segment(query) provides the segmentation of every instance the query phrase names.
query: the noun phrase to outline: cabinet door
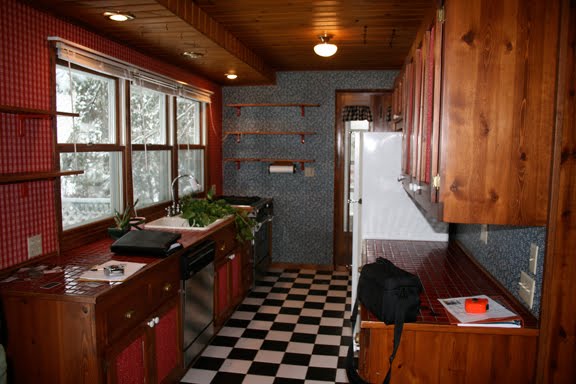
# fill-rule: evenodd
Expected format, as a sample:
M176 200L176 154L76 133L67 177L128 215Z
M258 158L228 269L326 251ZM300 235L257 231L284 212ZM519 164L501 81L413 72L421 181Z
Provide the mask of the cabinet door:
M230 280L231 302L231 306L236 306L242 299L244 295L244 284L242 276L243 275L242 250L238 249L234 254L230 255L231 256L229 264L230 264Z
M106 359L108 382L121 384L160 383L176 381L182 372L182 355L180 331L180 313L178 297L174 298L160 308L149 315L144 323L140 324L132 331L112 345Z
M148 336L145 328L141 325L137 330L115 344L112 348L112 350L107 359L107 369L108 383L127 384L140 384L147 383L147 379L149 375L147 363L146 346L149 342L147 340Z
M445 4L444 43L441 131L441 171L440 200L444 203L443 220L448 222L520 225L545 225L548 205L552 138L554 123L554 104L557 67L558 22L559 14L558 2L510 0L497 2L488 0L458 1L447 0Z
M182 364L182 351L180 337L180 331L181 325L179 308L177 298L169 303L164 311L161 310L159 314L154 318L155 324L152 329L154 337L154 345L152 358L155 366L156 378L157 383L172 382L179 372Z
M215 307L214 319L216 327L223 324L226 313L230 304L229 264L228 259L226 257L218 263L215 268L215 302L214 309Z

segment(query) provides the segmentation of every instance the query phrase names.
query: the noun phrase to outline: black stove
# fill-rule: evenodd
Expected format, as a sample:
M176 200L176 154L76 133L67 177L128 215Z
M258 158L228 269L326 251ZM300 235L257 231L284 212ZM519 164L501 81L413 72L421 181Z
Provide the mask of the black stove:
M254 240L252 241L253 251L254 273L253 283L258 279L264 276L271 262L273 208L273 198L268 198L255 196L218 195L216 199L222 199L230 204L247 210L247 214L257 222L256 228L254 230Z

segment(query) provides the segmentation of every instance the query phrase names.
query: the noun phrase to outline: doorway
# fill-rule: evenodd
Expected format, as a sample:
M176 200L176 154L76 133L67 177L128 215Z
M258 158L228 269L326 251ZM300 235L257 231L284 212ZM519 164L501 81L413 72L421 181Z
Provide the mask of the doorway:
M354 188L353 155L354 141L350 133L357 129L366 131L383 132L394 130L391 119L392 95L392 90L337 90L336 94L335 153L334 186L334 216L333 220L334 250L333 263L335 267L350 266L352 262L352 211L350 201L354 201ZM357 120L343 121L343 108L352 106L368 106L373 120L367 124Z

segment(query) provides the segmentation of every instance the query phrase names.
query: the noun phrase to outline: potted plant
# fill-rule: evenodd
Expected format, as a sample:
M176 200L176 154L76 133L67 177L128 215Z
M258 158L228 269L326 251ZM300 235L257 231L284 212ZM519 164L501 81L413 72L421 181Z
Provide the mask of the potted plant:
M108 228L108 233L111 238L116 239L120 238L130 230L132 225L137 225L142 223L140 221L136 223L132 220L133 218L132 214L134 211L134 209L138 202L138 198L133 204L128 204L122 212L115 209L113 218L114 220L115 226Z
M253 219L249 218L244 210L235 208L222 199L214 199L215 190L212 187L207 193L205 199L196 199L191 195L184 196L181 201L182 212L180 216L188 220L190 227L204 227L209 225L219 219L232 215L234 216L237 234L236 239L241 242L248 241L253 239L253 228L257 225Z

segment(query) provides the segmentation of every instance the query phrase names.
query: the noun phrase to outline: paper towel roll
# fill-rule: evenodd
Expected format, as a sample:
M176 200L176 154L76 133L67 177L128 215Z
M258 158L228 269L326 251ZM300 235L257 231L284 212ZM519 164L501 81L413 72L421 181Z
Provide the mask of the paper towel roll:
M280 165L276 164L270 164L269 167L269 173L291 173L295 173L295 166L292 164L284 164Z

